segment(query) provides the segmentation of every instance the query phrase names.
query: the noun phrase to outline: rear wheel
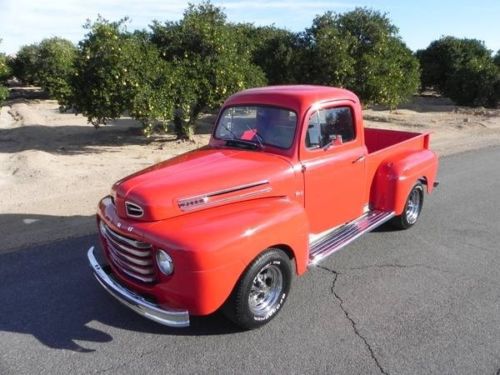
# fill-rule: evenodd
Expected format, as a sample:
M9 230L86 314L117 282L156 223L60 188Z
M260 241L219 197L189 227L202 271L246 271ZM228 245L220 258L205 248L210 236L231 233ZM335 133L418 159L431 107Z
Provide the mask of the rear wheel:
M255 259L247 269L241 278L223 310L227 317L241 327L247 329L251 329L259 327L270 321L279 311L286 300L290 289L292 276L292 270L289 258L282 250L272 248L267 250Z
M401 215L397 216L393 219L392 224L398 228L403 229L407 229L414 225L417 221L420 215L423 206L424 198L424 189L422 183L418 181L414 186L410 192L407 199L404 209Z

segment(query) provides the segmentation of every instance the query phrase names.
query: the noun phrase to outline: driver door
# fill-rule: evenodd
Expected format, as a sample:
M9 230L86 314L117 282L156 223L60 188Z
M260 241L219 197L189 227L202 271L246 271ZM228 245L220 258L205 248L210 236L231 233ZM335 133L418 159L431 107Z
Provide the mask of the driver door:
M307 128L303 137L303 146L301 150L301 158L305 190L305 207L310 223L310 229L312 233L319 233L357 218L362 214L366 203L364 199L365 173L365 158L367 151L364 145L362 136L356 133L354 111L349 102L343 102L310 111L305 120Z

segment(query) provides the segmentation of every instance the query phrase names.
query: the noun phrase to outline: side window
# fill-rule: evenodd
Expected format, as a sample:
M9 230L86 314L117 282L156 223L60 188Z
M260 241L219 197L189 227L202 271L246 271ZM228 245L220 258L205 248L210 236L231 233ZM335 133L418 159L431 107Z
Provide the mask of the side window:
M309 119L306 140L306 147L311 148L320 148L332 143L339 144L348 142L355 139L355 131L352 113L350 107L337 107L333 108L321 109L312 114Z

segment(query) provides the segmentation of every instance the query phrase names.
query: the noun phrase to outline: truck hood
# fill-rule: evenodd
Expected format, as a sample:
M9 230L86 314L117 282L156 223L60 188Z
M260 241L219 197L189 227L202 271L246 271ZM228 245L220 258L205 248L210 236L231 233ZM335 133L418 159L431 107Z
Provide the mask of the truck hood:
M281 156L265 152L205 147L157 164L127 177L115 183L112 190L118 215L123 218L147 221L161 220L212 207L257 198L275 196L286 196L294 189L293 178L294 172L291 163Z

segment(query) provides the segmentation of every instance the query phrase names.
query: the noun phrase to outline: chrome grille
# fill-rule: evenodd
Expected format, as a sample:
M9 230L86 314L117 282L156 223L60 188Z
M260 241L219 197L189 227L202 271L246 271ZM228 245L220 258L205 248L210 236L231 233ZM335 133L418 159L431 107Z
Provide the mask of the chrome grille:
M147 283L155 282L155 273L153 263L152 247L151 245L122 235L113 230L102 221L100 221L99 226L101 234L105 241L110 259L117 268L124 274L132 278Z

